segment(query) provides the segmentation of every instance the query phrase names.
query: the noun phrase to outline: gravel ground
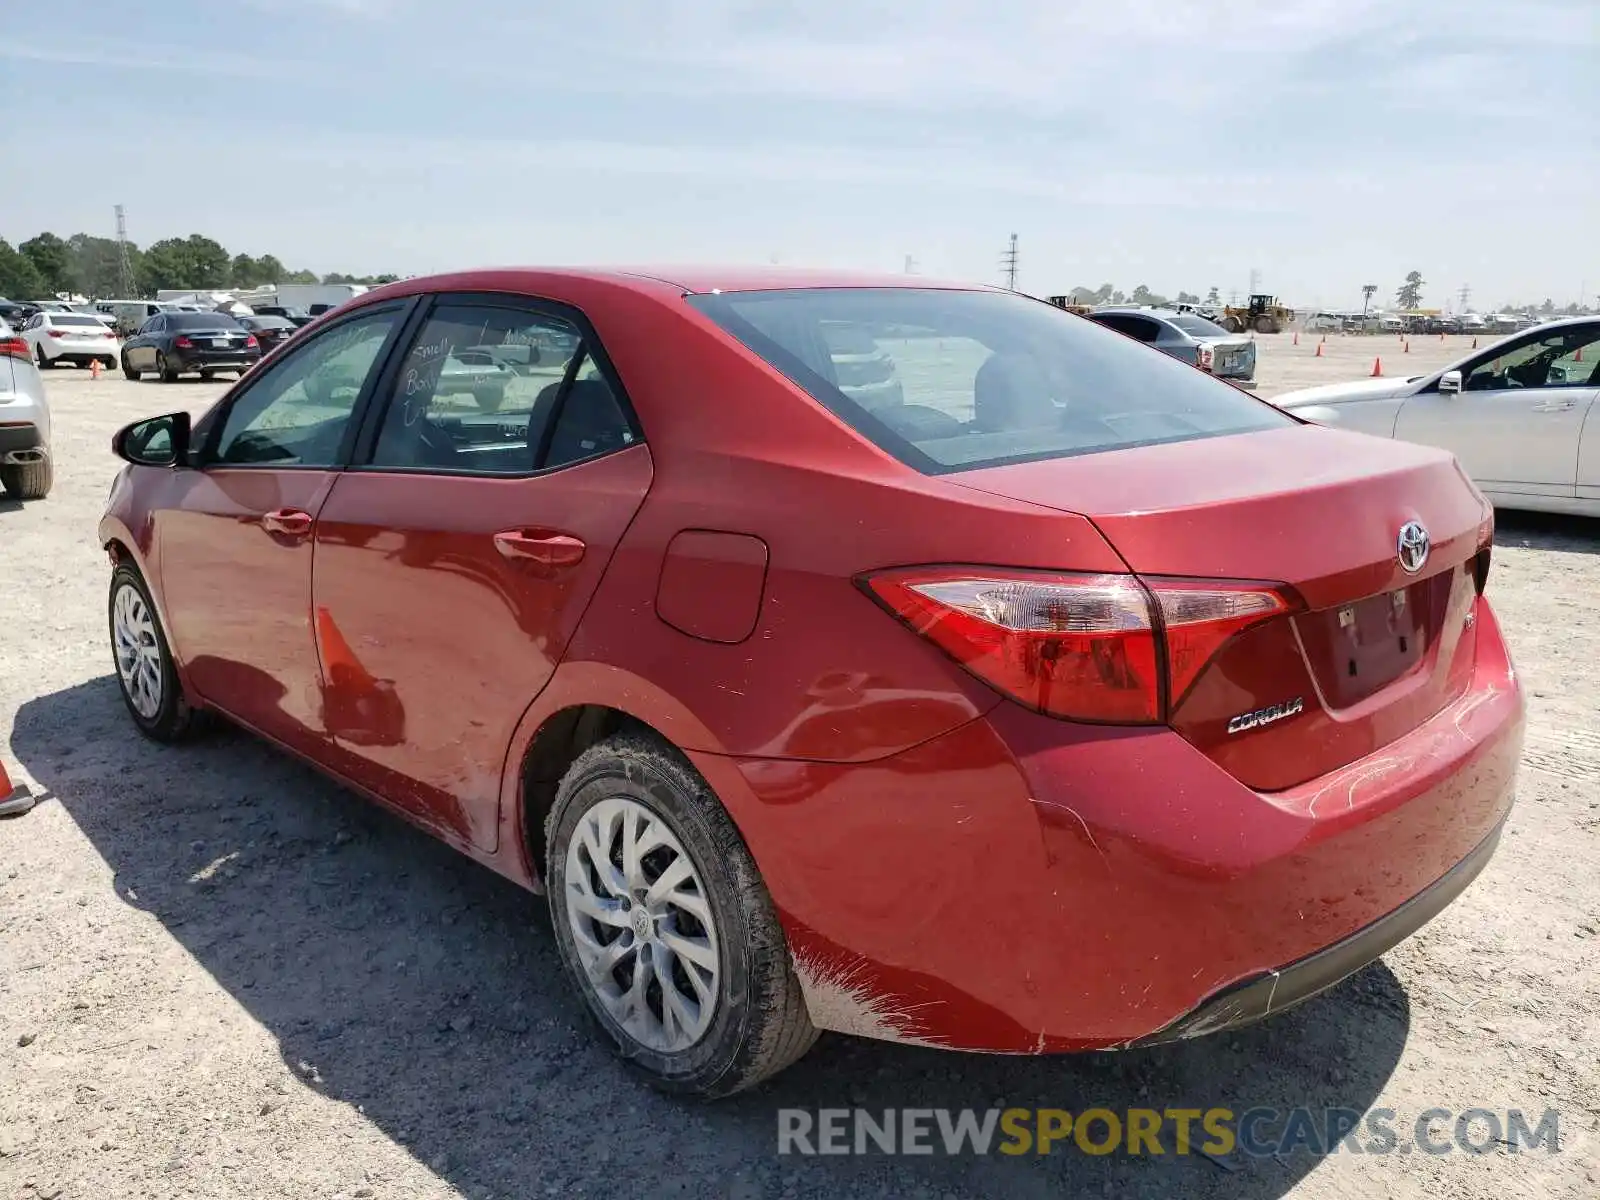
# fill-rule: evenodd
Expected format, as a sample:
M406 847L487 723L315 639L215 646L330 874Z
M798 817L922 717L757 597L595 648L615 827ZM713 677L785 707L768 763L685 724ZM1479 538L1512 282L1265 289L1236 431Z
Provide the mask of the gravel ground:
M1258 1027L1172 1049L1043 1061L954 1055L831 1037L768 1088L710 1107L670 1101L640 1088L590 1039L579 1004L561 979L542 903L243 734L225 733L192 748L165 751L137 737L117 697L104 630L106 564L93 532L115 466L107 441L121 423L175 406L204 407L222 386L138 384L63 370L48 376L57 425L57 490L40 504L0 503L0 754L50 797L29 815L0 823L0 1200L96 1197L978 1196L1397 1197L1593 1197L1600 1193L1600 986L1599 624L1589 618L1600 582L1600 524L1502 514L1491 589L1528 688L1531 729L1517 807L1497 858L1467 894L1423 932L1329 995ZM1559 1110L1563 1152L1232 1159L1089 1157L1069 1147L1046 1157L778 1158L776 1108L993 1106L1391 1107L1404 1129L1427 1107ZM1324 358L1287 337L1263 338L1262 393L1367 373L1380 353L1387 373L1417 372L1461 353L1465 340L1330 338Z

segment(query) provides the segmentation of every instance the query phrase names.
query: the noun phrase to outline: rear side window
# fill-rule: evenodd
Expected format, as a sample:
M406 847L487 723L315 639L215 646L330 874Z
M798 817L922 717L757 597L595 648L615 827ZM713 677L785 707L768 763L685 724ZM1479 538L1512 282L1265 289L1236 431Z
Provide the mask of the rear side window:
M375 467L516 476L574 463L638 441L606 377L593 359L577 325L563 317L534 307L447 301L436 306L408 349L396 377L371 460Z
M790 290L699 295L687 300L869 440L917 470L932 474L1107 450L1272 429L1295 424L1290 416L1168 356L1156 354L1079 317L1014 293L903 288Z

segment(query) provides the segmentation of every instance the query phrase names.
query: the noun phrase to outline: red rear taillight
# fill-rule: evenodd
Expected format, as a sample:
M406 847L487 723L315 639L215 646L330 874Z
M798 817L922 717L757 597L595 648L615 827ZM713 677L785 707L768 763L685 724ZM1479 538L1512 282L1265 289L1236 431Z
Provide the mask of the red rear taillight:
M1116 574L1083 575L916 567L871 575L862 580L869 592L914 631L932 641L970 672L1013 699L1048 715L1082 721L1136 724L1158 723L1226 641L1253 624L1292 610L1297 604L1271 585L1141 578Z
M107 339L115 339L117 335L114 331L107 330L103 332L102 336Z
M178 335L174 340L174 348L190 348L193 344L190 338L185 335Z
M249 334L246 339L246 347L257 347L259 344L257 337L253 334Z
M27 359L32 355L28 344L23 338L14 336L0 339L0 356Z
M53 328L51 328L46 330L47 335L54 338L60 338L66 335L64 330Z
M1214 351L1211 346L1202 344L1197 348L1197 365L1200 369L1208 371L1212 370L1214 359Z

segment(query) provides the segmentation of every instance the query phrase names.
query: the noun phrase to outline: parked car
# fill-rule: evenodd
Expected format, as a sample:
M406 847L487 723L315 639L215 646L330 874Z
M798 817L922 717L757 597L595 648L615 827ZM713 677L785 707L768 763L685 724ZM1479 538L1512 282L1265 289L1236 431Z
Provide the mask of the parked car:
M1457 318L1459 324L1460 332L1468 334L1481 334L1489 332L1489 325L1482 315L1475 313L1464 313Z
M1455 334L1461 332L1461 322L1456 316L1441 314L1428 317L1423 331L1428 334Z
M142 300L103 300L93 302L94 311L111 316L114 329L123 337L130 337L139 330L145 322L157 314L177 310L176 306L166 302Z
M285 341L298 329L293 321L284 317L258 314L237 316L232 319L255 336L263 355L269 352L281 342Z
M1489 500L1504 507L1600 516L1600 421L1588 420L1600 391L1600 317L1566 320L1517 334L1467 355L1439 371L1407 378L1382 378L1310 388L1277 396L1274 403L1298 416L1347 429L1449 449Z
M97 361L109 368L117 366L120 343L115 332L95 317L79 313L37 312L23 323L19 332L28 343L38 365L42 368L51 368L63 363L84 366Z
M294 307L275 305L252 306L256 315L281 317L289 320L298 328L310 323L315 318L303 310Z
M903 387L896 375L896 366L892 357L885 352L871 332L840 323L822 325L822 334L827 347L832 380L843 393L868 410L904 404Z
M757 270L603 271L503 269L408 280L373 290L293 340L195 422L183 410L128 425L99 537L111 558L108 633L130 720L158 742L196 734L212 709L307 759L549 900L556 952L606 1040L646 1079L671 1090L720 1096L754 1084L806 1053L820 1028L953 1049L1031 1054L1169 1043L1274 1014L1324 990L1409 935L1463 891L1496 849L1520 757L1524 701L1486 592L1493 512L1446 452L1312 425L1098 325L1013 292L909 279ZM437 402L450 352L554 328L576 347L552 382L494 414ZM901 402L868 408L834 379L843 331L893 347Z
M0 296L0 321L4 321L14 329L18 327L30 314L28 306L23 303L12 301Z
M1241 383L1252 383L1256 366L1256 345L1249 337L1229 333L1220 326L1196 315L1148 309L1131 310L1099 309L1088 315L1089 319L1145 343L1162 352L1224 379Z
M139 380L144 373L155 372L163 382L175 382L183 373L199 373L202 379L210 380L218 370L242 374L262 356L258 338L227 314L196 312L163 312L149 318L123 346L120 363L126 379Z
M4 320L0 318L0 485L6 494L21 501L46 498L53 484L50 411L43 382L34 361L30 344Z

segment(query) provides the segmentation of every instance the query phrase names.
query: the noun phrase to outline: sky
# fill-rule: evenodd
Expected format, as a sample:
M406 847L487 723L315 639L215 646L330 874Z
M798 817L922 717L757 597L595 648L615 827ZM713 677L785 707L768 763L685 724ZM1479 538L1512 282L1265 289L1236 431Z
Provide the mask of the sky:
M1359 307L1364 282L1390 298L1410 269L1424 275L1424 305L1443 308L1469 283L1473 309L1511 300L1595 301L1600 289L1600 12L1591 0L1243 0L1220 4L1141 0L898 0L225 0L79 0L21 7L0 38L1 235L15 244L41 230L111 234L118 202L138 244L200 231L229 248L323 271L414 273L502 263L770 263L868 268L999 283L1008 236L1019 235L1019 288L1040 295L1111 281L1123 290L1247 292L1251 281L1303 306Z

